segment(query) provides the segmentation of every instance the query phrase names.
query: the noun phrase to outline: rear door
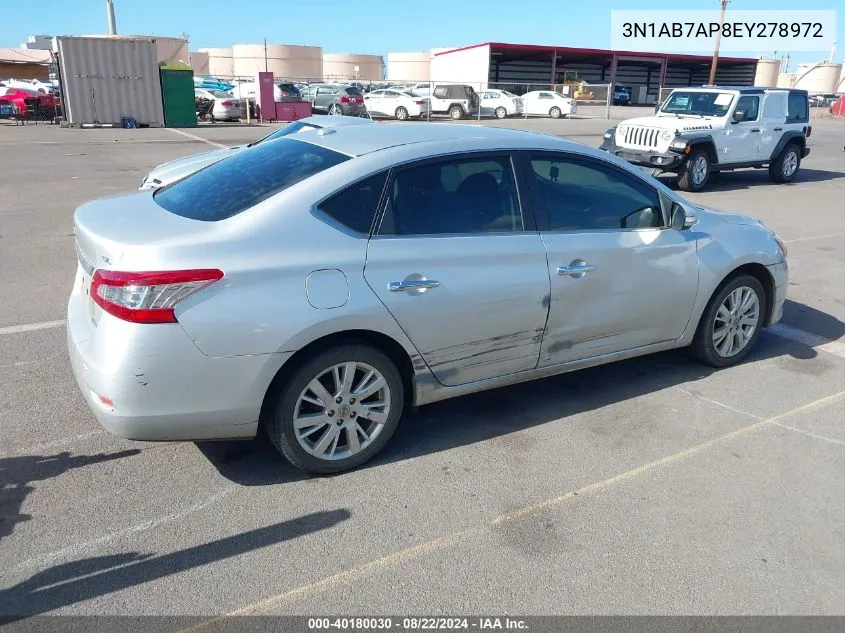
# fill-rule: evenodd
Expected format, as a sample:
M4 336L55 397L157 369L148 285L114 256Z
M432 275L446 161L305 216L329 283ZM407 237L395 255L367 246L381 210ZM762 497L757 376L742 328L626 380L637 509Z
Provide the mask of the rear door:
M605 161L564 153L536 153L526 154L526 170L536 217L547 250L551 290L550 310L539 366L555 365L677 339L687 327L698 286L698 263L694 231L678 231L668 227L659 192L645 181Z
M549 281L545 250L531 218L523 215L511 156L507 153L477 153L417 163L397 170L388 184L383 216L368 246L364 278L396 320L441 383L450 386L533 369L537 364L547 313Z
M763 160L769 159L785 129L785 123L787 116L787 93L783 92L767 93L763 98L762 113L760 119L760 127L761 131L758 146L756 150L757 158Z

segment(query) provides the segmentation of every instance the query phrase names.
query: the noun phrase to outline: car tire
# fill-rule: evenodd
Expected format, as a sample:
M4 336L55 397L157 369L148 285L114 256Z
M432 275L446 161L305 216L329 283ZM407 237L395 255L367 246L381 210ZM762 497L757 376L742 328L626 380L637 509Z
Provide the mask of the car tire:
M404 386L399 371L389 357L379 350L368 345L349 343L330 348L305 361L294 369L275 385L265 423L272 442L285 458L298 468L314 474L336 473L357 467L375 456L386 444L398 426L404 405ZM350 400L350 391L337 386L338 378L343 384L347 368L355 364L351 381L354 390L360 390L370 371L383 383L379 390L358 402ZM387 402L387 406L373 407L371 415L378 415L379 422L354 415L363 413L368 400L370 404ZM315 425L299 426L305 416L322 413L325 421ZM310 386L319 380L325 392L322 399ZM322 442L324 451L335 450L332 458L318 456ZM359 443L359 451L350 450L353 432ZM367 440L352 424L358 424L373 440ZM320 405L311 403L332 397L342 398ZM344 367L342 375L334 371L334 367Z
M335 104L333 105L332 105L328 112L329 115L340 116L344 115L343 114L343 110L339 105Z
M495 109L494 113L497 119L505 119L507 116L507 111L505 107L501 106L500 106Z
M766 294L758 279L748 274L740 274L726 280L713 294L700 320L690 349L697 359L707 365L719 368L730 366L741 362L748 354L756 342L763 324L763 319L766 312ZM756 305L756 318L753 328L742 322L755 313ZM730 307L732 298L738 306L736 314L732 313ZM750 302L748 309L742 310L746 300ZM723 328L728 330L723 339L720 332ZM752 293L755 299L749 299Z
M400 121L406 121L409 117L409 113L405 107L400 106L395 109L395 118Z
M451 119L458 120L462 119L464 115L463 110L460 106L454 105L450 107L448 112Z
M769 174L772 181L780 184L793 181L797 174L800 167L801 157L800 148L794 143L789 143L775 160L769 165Z
M562 112L560 108L556 106L555 106L550 109L549 113L549 117L553 119L557 119L561 117L562 116Z
M682 190L688 192L696 192L702 190L706 185L709 179L710 171L710 161L707 152L701 149L694 149L690 154L678 173L678 187Z

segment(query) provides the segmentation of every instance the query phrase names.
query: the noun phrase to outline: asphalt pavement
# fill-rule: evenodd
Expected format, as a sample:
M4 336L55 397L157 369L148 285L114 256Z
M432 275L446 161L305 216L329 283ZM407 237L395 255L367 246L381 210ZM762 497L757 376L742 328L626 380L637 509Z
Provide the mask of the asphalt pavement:
M788 242L791 280L783 322L763 335L746 363L715 372L679 352L659 354L430 405L407 418L380 457L358 471L330 477L308 477L286 464L264 438L243 442L154 444L121 440L102 430L87 409L70 372L63 325L66 301L76 269L71 216L75 207L90 199L135 189L150 166L187 154L253 140L273 131L271 126L208 126L187 130L65 129L47 125L0 126L0 150L8 158L0 169L0 583L0 616L48 613L98 615L347 614L845 614L845 214L845 120L814 120L810 153L795 184L773 185L764 169L722 174L706 192L687 196L699 204L757 215ZM599 117L568 120L511 120L493 123L566 136L595 147L609 122Z

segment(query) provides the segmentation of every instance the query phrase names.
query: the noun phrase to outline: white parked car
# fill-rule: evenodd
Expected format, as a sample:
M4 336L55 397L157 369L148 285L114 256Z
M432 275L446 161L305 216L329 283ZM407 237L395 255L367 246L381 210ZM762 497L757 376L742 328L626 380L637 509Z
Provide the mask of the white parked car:
M524 114L524 107L523 100L518 96L503 90L493 89L489 89L480 93L481 105L481 116L495 116L496 118L503 119L509 116Z
M429 96L431 92L432 86L432 82L420 82L415 84L408 86L407 90L417 95L424 96Z
M430 106L427 98L413 95L408 92L401 92L389 89L372 91L364 96L364 103L370 115L376 117L390 117L401 121L410 118L417 118L426 117L429 113Z
M569 117L577 112L577 106L575 100L560 93L546 90L528 92L522 97L527 115L536 116L546 116L556 119L562 116Z
M241 114L241 101L228 93L220 90L216 90L195 88L195 97L198 99L213 100L214 104L210 114L210 120L215 121L239 121Z
M7 79L0 83L6 87L31 90L45 94L50 94L58 92L58 82L47 82L37 79L26 80L14 79Z

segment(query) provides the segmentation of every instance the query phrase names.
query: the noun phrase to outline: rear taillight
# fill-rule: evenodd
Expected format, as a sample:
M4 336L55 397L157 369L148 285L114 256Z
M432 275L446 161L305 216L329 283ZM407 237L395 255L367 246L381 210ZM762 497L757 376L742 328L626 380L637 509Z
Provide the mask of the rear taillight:
M811 136L812 128L811 126L807 126L806 129L805 137L808 138Z
M425 103L423 100L416 100L413 102L417 105L421 105Z
M228 100L221 102L222 107L223 106L233 106L235 102Z
M194 269L187 270L152 272L122 272L99 270L95 272L92 280L90 294L95 303L108 313L122 320L137 323L177 323L174 310L178 303L222 278L225 273L216 269Z
M339 100L343 103L348 103L350 102L350 98L346 96L342 96Z

